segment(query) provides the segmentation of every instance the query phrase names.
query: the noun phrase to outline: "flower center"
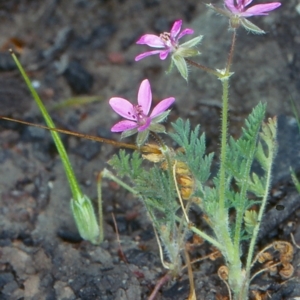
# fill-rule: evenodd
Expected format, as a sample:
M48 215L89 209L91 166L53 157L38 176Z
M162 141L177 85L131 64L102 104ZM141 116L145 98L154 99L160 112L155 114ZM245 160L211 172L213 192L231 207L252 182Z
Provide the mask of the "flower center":
M165 32L160 34L160 38L166 46L167 47L173 49L171 50L175 50L179 47L178 46L175 40L171 38L171 34L169 32Z
M134 111L134 116L132 117L136 118L137 124L141 126L146 124L148 121L148 117L144 114L143 109L141 105L134 105L133 109Z

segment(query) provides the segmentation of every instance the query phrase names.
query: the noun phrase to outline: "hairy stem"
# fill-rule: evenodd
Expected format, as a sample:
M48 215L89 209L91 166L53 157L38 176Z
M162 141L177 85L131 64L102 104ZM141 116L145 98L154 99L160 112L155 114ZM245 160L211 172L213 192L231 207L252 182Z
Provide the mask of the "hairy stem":
M185 58L185 61L190 65L195 67L199 69L201 69L205 71L218 77L220 77L221 73L215 70L210 68L197 63L192 60L191 60L187 58Z

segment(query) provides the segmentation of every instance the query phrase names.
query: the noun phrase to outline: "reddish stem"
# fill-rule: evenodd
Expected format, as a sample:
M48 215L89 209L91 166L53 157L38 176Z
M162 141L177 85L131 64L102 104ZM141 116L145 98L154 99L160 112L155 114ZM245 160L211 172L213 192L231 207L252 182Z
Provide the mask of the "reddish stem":
M171 279L171 277L169 273L167 273L162 277L161 277L159 281L156 284L154 289L148 299L149 300L155 300L156 297L158 292L163 285Z

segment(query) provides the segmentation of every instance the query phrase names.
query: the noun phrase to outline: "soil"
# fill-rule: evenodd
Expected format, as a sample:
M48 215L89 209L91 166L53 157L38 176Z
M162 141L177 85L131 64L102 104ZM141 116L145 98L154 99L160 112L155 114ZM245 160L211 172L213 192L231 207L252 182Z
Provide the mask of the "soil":
M201 71L191 69L187 84L175 70L166 76L169 61L160 61L155 55L136 63L133 58L147 48L134 44L143 33L158 33L167 31L176 19L183 19L185 27L193 28L197 34L205 35L199 48L202 53L196 60L213 68L224 69L231 40L227 19L212 12L201 1L123 0L80 0L58 1L13 0L0 2L1 33L0 40L0 106L2 115L43 124L42 118L7 51L13 47L51 114L58 127L118 140L118 135L110 133L110 128L118 118L108 105L108 99L114 95L135 100L139 83L146 78L150 80L155 101L171 96L177 97L169 121L188 117L194 126L200 122L208 140L208 150L218 153L221 98L221 86L219 81ZM113 182L104 181L105 241L98 247L80 239L72 216L69 203L71 195L62 166L49 133L44 130L1 120L0 143L0 182L1 196L0 215L0 299L120 299L147 299L155 285L166 272L160 261L155 236L142 204ZM243 119L259 101L267 102L268 116L277 115L279 120L278 153L274 166L273 184L268 208L260 235L258 250L277 240L291 241L291 232L300 245L300 198L291 181L289 167L300 173L300 138L290 99L299 108L300 76L300 50L299 4L297 0L283 1L281 7L266 17L252 18L253 22L266 31L266 35L252 35L240 27L235 51L230 94L230 131L233 136L239 136ZM109 146L69 136L62 136L76 174L84 192L97 202L96 179L97 173L107 166L106 162L117 150ZM263 274L254 280L251 289L265 295L266 299L299 299L300 252L295 245L293 264L295 270L292 278L284 280L278 275ZM193 266L197 299L228 299L226 287L216 274L223 262L220 258L214 261L206 260ZM158 293L156 299L187 299L189 291L187 271L181 277L167 282ZM79 97L87 100L85 105L57 105ZM205 243L195 252L199 257L210 253L210 246ZM113 216L116 220L119 236L116 234ZM88 97L92 97L97 100L91 103Z

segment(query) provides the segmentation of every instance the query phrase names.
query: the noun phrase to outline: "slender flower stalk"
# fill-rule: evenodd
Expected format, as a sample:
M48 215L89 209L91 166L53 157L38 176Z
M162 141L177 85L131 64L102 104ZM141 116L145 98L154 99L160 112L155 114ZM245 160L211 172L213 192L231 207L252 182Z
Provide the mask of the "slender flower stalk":
M89 241L94 244L98 244L102 242L103 235L99 239L99 233L103 231L102 225L97 223L95 212L91 200L87 196L83 194L76 178L71 164L65 148L55 127L55 125L52 119L38 94L33 87L26 73L15 54L11 51L12 56L31 93L39 108L44 118L46 123L51 131L52 136L63 164L72 194L71 205L71 209L79 232L82 238Z

